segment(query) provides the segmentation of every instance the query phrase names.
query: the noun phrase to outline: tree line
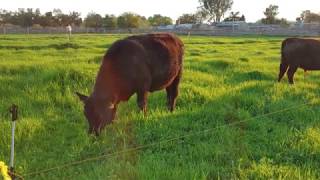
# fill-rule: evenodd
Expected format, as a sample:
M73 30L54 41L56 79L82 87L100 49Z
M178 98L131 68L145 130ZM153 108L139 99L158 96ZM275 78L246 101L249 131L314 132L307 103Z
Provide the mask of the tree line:
M174 23L170 17L163 16L159 14L156 14L147 18L131 12L126 12L118 16L107 14L103 16L97 13L93 12L89 13L83 20L81 17L81 13L73 11L68 13L69 14L64 13L59 9L53 9L53 11L45 12L43 15L38 8L36 9L29 8L25 9L20 7L17 11L9 11L1 9L0 12L0 25L10 24L25 27L39 26L44 27L60 27L69 25L78 26L82 26L99 29L100 28L116 29L117 28L135 28L153 26L170 25Z
M120 28L140 28L152 26L161 26L174 24L173 20L169 17L156 14L147 18L136 13L126 12L118 16L107 14L103 16L94 12L89 13L86 17L82 18L80 13L75 11L67 13L63 13L60 9L53 9L53 11L46 12L42 14L39 9L26 8L28 9L20 8L16 11L0 10L0 25L9 24L18 25L24 27L30 27L36 25L43 27L59 27L68 25L89 27L98 29L99 28L115 29ZM232 9L233 0L199 0L199 6L195 13L187 14L183 14L176 20L175 24L198 24L207 23L211 24L218 23L222 21L246 21L245 15L238 12L231 11L229 16L225 17L225 14ZM290 23L284 18L278 18L279 10L279 6L275 5L269 5L264 12L265 17L257 21L260 23L267 24L274 24L287 25ZM302 12L300 16L295 19L298 22L310 23L315 22L320 22L320 14L314 13L308 10Z

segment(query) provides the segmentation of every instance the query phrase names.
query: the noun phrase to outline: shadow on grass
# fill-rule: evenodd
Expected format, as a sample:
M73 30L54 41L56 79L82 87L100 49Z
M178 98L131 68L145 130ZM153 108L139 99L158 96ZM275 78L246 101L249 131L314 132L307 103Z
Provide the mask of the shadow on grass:
M111 47L112 43L108 43L110 44L97 45L94 47L105 49L107 50L108 49Z
M294 129L298 128L300 131L304 131L311 126L315 124L317 120L305 110L316 111L316 107L308 106L267 116L250 119L251 118L286 108L287 104L283 102L285 99L275 100L268 99L270 95L270 90L273 86L269 84L248 86L239 89L237 93L227 93L213 100L208 100L198 104L194 104L194 99L189 99L187 104L181 104L178 99L178 110L173 113L165 113L165 115L148 117L137 122L139 125L136 131L139 143L143 145L161 141L182 136L182 137L154 147L143 150L140 156L140 166L154 167L146 169L162 170L161 161L165 160L169 175L173 171L187 170L193 172L202 172L203 169L209 178L231 178L233 175L238 177L238 172L236 168L241 163L251 163L260 160L265 157L271 158L278 164L282 165L293 164L302 170L309 162L310 158L314 159L316 156L300 153L282 143L284 142L288 143L295 138ZM313 160L310 167L315 173L319 167L319 162ZM290 104L301 104L304 102L296 101ZM279 153L284 153L287 157L278 156ZM301 124L301 113L305 119ZM219 166L210 166L215 163ZM175 156L178 151L179 156ZM174 168L178 166L180 170ZM210 131L204 131L210 129Z
M101 56L96 56L92 58L93 59L88 60L88 64L101 64L103 60L103 57Z
M45 46L14 46L8 45L10 46L5 46L1 45L0 48L0 49L17 50L39 50L50 49L50 48L58 50L69 49L67 48L74 49L78 49L83 48L85 47L74 43L64 43L62 44L52 44Z
M243 72L234 72L231 76L227 78L227 82L238 84L243 82L252 81L257 81L255 80L262 81L272 81L276 82L276 76L278 75L273 76L263 72L262 71L254 70L255 71Z
M186 64L186 67L191 69L194 70L199 71L205 73L221 73L221 71L224 71L229 70L233 68L233 62L230 62L226 60L216 60L212 61L201 61L201 63L200 63L196 61L189 61L188 63L189 65Z
M187 42L184 44L197 45L201 44L204 45L214 44L216 45L231 44L237 45L250 44L254 44L263 43L263 41L253 40L246 40L242 41L233 41L229 42L219 41L210 41L204 42L206 41L202 42Z

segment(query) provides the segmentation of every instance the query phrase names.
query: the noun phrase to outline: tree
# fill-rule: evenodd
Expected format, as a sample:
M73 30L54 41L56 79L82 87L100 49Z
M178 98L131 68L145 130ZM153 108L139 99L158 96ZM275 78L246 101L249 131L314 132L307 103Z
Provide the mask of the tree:
M244 15L240 16L239 17L240 12L230 12L230 14L226 19L225 17L224 22L237 21L245 21L245 16Z
M16 11L15 15L16 21L15 20L14 24L19 25L23 27L29 28L30 27L33 25L33 21L35 17L35 15L32 8L27 8L26 12L24 8L19 8L17 13Z
M43 27L47 27L52 26L52 27L59 26L65 26L69 24L74 24L72 25L80 26L82 22L81 15L80 13L76 12L70 12L69 14L65 14L59 9L55 9L51 12L46 12L45 14L41 14L40 9L35 9L29 8L25 9L23 8L19 8L18 11L13 12L2 10L0 10L0 15L1 23L4 24L8 24L8 23L28 28L34 25L39 25Z
M234 21L236 21L236 20L241 18L237 16L241 13L239 11L235 12L232 11L230 14L231 19Z
M73 11L74 12L70 12L69 15L69 16L68 20L69 18L69 23L66 25L70 24L77 25L75 26L80 26L82 22L81 13Z
M239 20L240 21L244 21L245 23L246 19L244 15L242 15Z
M297 20L304 21L302 22L307 23L320 22L320 14L318 14L314 13L309 10L306 10L302 12L299 19L297 17Z
M121 28L132 28L147 27L149 25L145 17L141 16L140 15L128 12L126 12L124 13L118 17L117 22L118 26Z
M0 25L2 26L6 24L12 23L12 16L13 18L12 12L6 10L0 9Z
M195 14L184 14L177 19L177 24L196 24L197 22L197 16L196 18Z
M278 19L276 24L280 24L281 27L289 27L290 25L290 24L287 19L283 18L279 19L281 20Z
M261 21L262 23L267 24L276 24L277 18L275 17L279 14L278 9L280 8L276 5L269 5L269 6L264 12L264 16L265 14L266 18L263 18Z
M54 26L54 18L52 12L46 12L45 14L40 17L40 21L39 24L43 27Z
M200 5L201 9L206 11L209 16L210 16L209 21L218 22L220 22L221 19L228 10L230 10L233 4L233 0L199 0Z
M239 16L240 12L236 11L238 12L232 12L234 11L230 12L230 13L229 17L225 18L224 20L225 22L232 21L239 21L240 17Z
M200 7L198 7L197 12L196 10L195 16L197 20L197 24L201 24L206 20L207 20L209 15L207 11L204 9Z
M170 17L162 16L159 14L154 14L153 16L148 18L148 21L151 26L156 26L167 25L171 25L172 23L172 19Z
M85 27L89 27L94 28L97 30L97 29L102 27L103 23L103 19L100 14L99 14L92 12L90 13L86 16L86 17L84 21Z
M63 13L62 13L61 9L53 9L53 10L52 14L54 18L53 17L54 23L53 21L54 26L61 26L62 24L61 25L62 18L61 17Z
M117 23L117 17L114 15L109 15L107 13L103 19L103 27L110 29L114 29L117 28L118 24Z

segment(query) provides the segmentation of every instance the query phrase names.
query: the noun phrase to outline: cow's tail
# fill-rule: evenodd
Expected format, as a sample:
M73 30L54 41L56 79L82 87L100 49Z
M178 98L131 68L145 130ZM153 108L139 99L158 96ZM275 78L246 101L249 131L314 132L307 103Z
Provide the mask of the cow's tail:
M280 65L279 70L278 82L280 82L283 76L286 72L288 68L289 64L288 66L285 50L285 48L287 44L287 41L286 40L282 42L281 51L281 61Z
M281 63L286 64L288 64L288 60L287 56L288 52L286 51L288 51L287 47L289 42L288 43L289 39L287 39L283 41L281 47Z

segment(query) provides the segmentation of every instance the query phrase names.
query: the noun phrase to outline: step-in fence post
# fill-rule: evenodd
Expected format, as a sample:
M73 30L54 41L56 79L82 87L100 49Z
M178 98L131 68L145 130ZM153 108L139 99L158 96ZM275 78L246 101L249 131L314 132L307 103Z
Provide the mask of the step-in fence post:
M18 118L18 106L14 104L10 107L11 118L12 122L11 137L11 147L10 162L9 167L10 165L10 175L12 179L13 180L15 179L14 172L14 145L15 129L15 123Z

